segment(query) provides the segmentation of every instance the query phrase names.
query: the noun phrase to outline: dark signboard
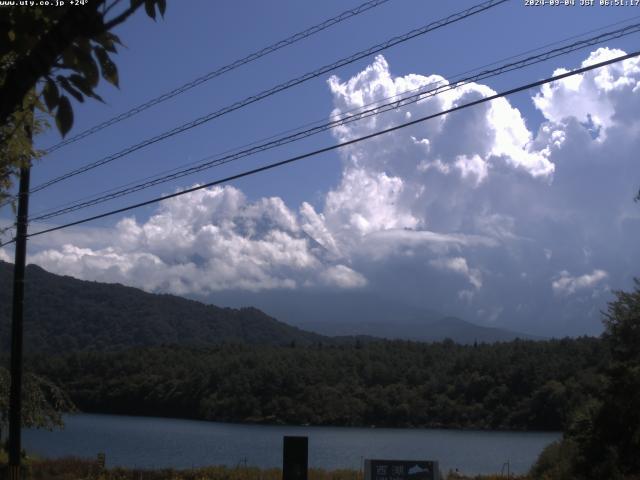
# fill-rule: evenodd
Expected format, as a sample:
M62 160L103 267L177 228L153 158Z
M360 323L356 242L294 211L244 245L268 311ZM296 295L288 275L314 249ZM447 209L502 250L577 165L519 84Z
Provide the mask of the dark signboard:
M439 470L437 461L389 460L365 460L365 480L439 480Z

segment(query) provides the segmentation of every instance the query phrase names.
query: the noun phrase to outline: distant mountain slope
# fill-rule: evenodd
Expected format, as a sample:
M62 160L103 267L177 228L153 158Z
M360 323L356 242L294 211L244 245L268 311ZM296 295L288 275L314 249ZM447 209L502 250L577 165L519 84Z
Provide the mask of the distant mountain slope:
M61 352L76 350L112 350L135 346L146 346L172 344L196 346L230 342L240 342L252 344L282 345L294 342L303 345L318 342L330 342L331 339L287 325L254 308L231 309L213 306L171 295L157 295L117 284L109 284L79 280L71 277L52 274L35 265L29 265L26 272L25 339L27 349L31 351ZM0 261L0 344L5 352L9 344L13 265Z
M508 341L516 338L535 339L529 335L476 325L454 317L447 317L436 311L411 307L361 292L344 293L272 292L268 295L246 293L234 297L225 294L215 297L216 302L235 305L256 305L262 308L223 308L171 295L150 294L132 287L79 280L71 277L52 274L35 265L28 265L27 270L25 336L27 349L31 351L58 352L81 350L115 350L133 346L178 345L201 346L227 342L273 345L322 343L351 343L357 335L362 342L372 341L372 337L432 342L449 338L459 343ZM0 347L6 351L9 345L12 280L13 265L0 261ZM261 310L264 310L288 323L278 321Z
M475 341L489 343L501 341L509 341L515 338L537 340L541 338L519 332L482 326L430 309L425 309L390 300L369 292L298 292L294 295L285 291L271 291L267 293L221 292L209 298L213 303L237 306L244 305L253 305L287 323L303 329L330 336L342 336L365 335L390 339L399 339L430 342L443 340L449 338L459 343L469 344Z
M425 342L436 342L449 338L460 344L504 342L513 340L517 338L530 340L541 339L530 335L498 328L483 327L455 317L446 317L435 320L426 318L423 323L401 321L394 323L384 323L366 322L350 324L334 323L312 323L304 324L305 329L329 336L340 335L367 335L389 339L398 339Z

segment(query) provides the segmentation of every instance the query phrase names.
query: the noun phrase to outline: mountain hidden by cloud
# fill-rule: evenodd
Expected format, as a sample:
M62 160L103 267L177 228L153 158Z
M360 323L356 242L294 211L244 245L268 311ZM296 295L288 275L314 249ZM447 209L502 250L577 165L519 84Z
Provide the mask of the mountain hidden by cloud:
M609 290L629 287L639 255L640 211L632 200L638 186L639 124L636 113L640 104L640 60L630 59L531 91L531 103L544 118L536 132L529 129L531 122L506 97L344 148L340 152L342 172L339 182L325 194L320 206L287 204L278 196L251 201L235 186L215 187L163 202L149 219L125 218L98 240L93 236L59 236L34 246L30 261L59 274L137 286L149 291L204 296L230 290L255 292L342 289L382 293L390 298L423 307L431 307L484 325L499 325L545 335L596 333L600 331L600 311L610 297ZM333 98L333 115L444 79L436 74L395 75L384 57L380 56L351 79L329 78L327 84ZM487 85L469 84L408 106L335 129L336 141L344 141L496 93ZM584 65L620 55L622 51L600 48L587 56ZM8 251L0 251L0 258L8 259Z

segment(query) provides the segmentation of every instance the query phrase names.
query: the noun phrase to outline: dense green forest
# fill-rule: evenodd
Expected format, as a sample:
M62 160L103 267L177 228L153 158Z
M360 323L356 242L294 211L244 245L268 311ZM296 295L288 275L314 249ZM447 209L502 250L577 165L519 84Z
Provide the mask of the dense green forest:
M548 341L515 341L507 343L464 346L448 341L431 344L391 341L338 346L318 344L304 347L292 345L288 347L225 345L203 349L180 347L139 348L120 352L79 352L58 356L33 356L28 360L31 368L65 388L80 409L93 412L170 416L213 420L325 425L426 426L433 427L555 430L562 429L569 413L599 388L601 367L606 363L606 354L597 338L583 338Z
M640 477L640 391L640 279L635 279L635 290L630 292L615 291L616 300L610 303L603 315L605 330L600 341L608 359L601 371L602 383L593 396L586 397L572 409L565 425L563 439L547 447L542 453L531 473L534 478L560 480L587 479L636 480Z
M274 319L256 309L224 309L168 295L153 295L120 285L108 285L52 275L36 267L29 267L28 295L34 300L27 305L25 332L30 342L27 368L47 385L62 387L81 410L92 412L166 416L226 421L298 424L546 430L563 430L563 440L546 448L532 471L533 478L552 478L560 480L637 478L640 462L640 281L633 292L614 292L616 299L603 314L605 330L603 337L537 341L519 340L504 343L461 345L450 340L434 343L378 340L370 337L330 338L296 329ZM0 338L6 347L8 332L8 303L7 265L0 261L0 318ZM7 373L0 377L0 389L6 393Z

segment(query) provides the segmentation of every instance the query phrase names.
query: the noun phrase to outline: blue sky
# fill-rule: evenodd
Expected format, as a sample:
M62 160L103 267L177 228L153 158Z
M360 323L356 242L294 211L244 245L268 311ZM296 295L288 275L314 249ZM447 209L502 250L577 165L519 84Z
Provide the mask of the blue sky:
M592 89L533 90L510 97L501 110L474 109L451 115L445 131L425 126L344 152L333 152L233 183L233 190L213 191L168 207L153 206L31 241L31 260L51 270L89 279L122 282L154 291L203 296L226 290L243 291L352 289L382 292L396 299L458 315L478 323L511 327L540 334L578 334L599 332L599 312L610 297L610 288L629 288L640 251L629 238L640 229L632 184L640 185L640 174L632 154L640 135L625 108L640 96L630 85L639 76L632 65L617 76L629 85L605 86L594 77ZM395 79L439 75L445 78L579 34L640 15L640 7L569 6L525 6L522 0L513 1L387 50L377 59L367 58L323 76L34 195L30 204L33 213L266 137L356 106L359 96L380 100L380 92L401 92ZM117 56L121 89L102 84L100 91L107 105L89 101L76 106L73 134L355 5L352 1L222 1L169 2L165 19L154 23L141 12L116 31L126 45ZM32 186L297 76L477 3L465 1L392 0L381 6L194 89L118 125L53 153L33 166ZM347 131L322 135L55 220L66 222L299 154L408 118L405 110ZM468 98L550 76L558 68L576 69L597 48L593 47L484 82ZM630 52L639 47L638 34L607 43L605 47ZM498 139L508 130L519 139L485 145L488 130ZM53 130L36 140L44 148L60 140ZM538 155L539 166L515 158L524 153ZM585 133L600 127L590 147ZM180 217L192 219L189 228L179 224ZM547 164L558 168L541 173ZM237 252L241 260L228 261Z

